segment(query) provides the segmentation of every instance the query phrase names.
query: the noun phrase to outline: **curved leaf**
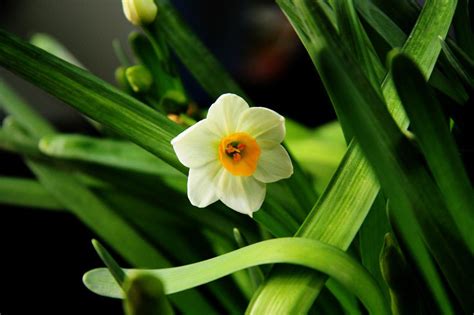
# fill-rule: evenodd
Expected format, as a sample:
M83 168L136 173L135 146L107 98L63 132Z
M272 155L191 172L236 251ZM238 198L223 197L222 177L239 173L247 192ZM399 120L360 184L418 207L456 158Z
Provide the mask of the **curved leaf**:
M297 264L318 270L327 274L342 284L362 301L371 314L391 314L382 293L376 282L365 269L347 254L335 247L316 241L299 238L280 238L254 244L211 259L196 263L179 267L151 270L147 271L161 278L166 293L170 294L192 288L220 278L234 272L261 264L284 263ZM124 297L122 291L107 269L101 268L90 271L84 275L84 283L92 291L101 295L118 298ZM134 270L125 270L128 274Z

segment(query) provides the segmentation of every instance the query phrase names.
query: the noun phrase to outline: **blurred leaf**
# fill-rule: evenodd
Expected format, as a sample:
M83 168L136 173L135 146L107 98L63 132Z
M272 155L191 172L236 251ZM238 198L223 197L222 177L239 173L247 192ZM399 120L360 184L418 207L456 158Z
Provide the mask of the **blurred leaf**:
M185 290L209 282L239 270L265 263L287 263L298 264L325 272L343 285L360 299L367 308L371 314L389 314L388 307L378 286L373 278L360 265L344 252L332 246L316 241L298 238L280 238L254 244L220 256L204 261L189 265L173 268L152 270L148 271L162 279L166 294ZM89 289L98 294L118 298L123 296L119 288L107 270L102 268L93 270L85 274L84 282Z
M124 220L98 198L88 189L80 184L69 172L61 170L48 163L32 160L27 162L28 165L37 176L39 180L46 190L66 207L70 211L80 218L82 222L92 229L130 262L137 266L151 267L163 265L167 265L165 258L135 230Z
M51 35L44 33L36 33L31 37L30 42L31 44L48 52L53 55L74 65L81 68L85 68L66 47L53 37Z
M0 149L12 152L14 153L25 154L32 156L37 156L41 155L37 148L36 144L37 142L27 137L20 133L11 130L11 125L7 128L4 123L2 130L0 128Z
M30 136L37 137L54 133L54 128L45 120L35 112L29 109L29 108L25 101L12 91L10 87L0 78L0 107L4 108L6 112L10 113L28 132Z
M17 206L31 208L39 208L47 210L59 211L63 211L64 207L58 202L51 195L41 184L36 181L31 179L11 177L6 177L0 176L0 203Z
M161 176L173 176L185 179L184 175L152 154L130 142L110 139L102 139L81 135L73 135L57 134L44 137L39 141L39 148L41 152L49 156L62 159L73 160L88 162L139 172Z
M175 111L179 109L182 111L186 110L188 100L179 75L171 58L167 44L162 36L155 40L152 36L147 37L139 33L132 33L129 37L129 41L132 49L138 61L147 67L151 72L155 81L155 84L149 96L156 97L160 106L164 107L167 111ZM167 105L172 105L172 107L166 106Z
M218 60L213 56L199 39L190 29L172 6L169 0L155 0L159 10L159 16L152 25L145 27L158 42L160 37L164 37L180 59L181 61L212 98L216 98L225 93L234 93L248 100L245 94L228 74Z
M126 296L124 303L125 314L130 315L173 315L174 313L164 292L163 285L158 277L146 272L138 272L130 275L124 285L125 296Z
M314 184L316 191L320 192L324 190L334 173L347 149L342 131L338 122L332 122L319 127L313 130L307 128L291 120L286 119L286 126L287 131L286 142L289 149L292 153L297 161L304 167L304 170L310 173L314 179Z

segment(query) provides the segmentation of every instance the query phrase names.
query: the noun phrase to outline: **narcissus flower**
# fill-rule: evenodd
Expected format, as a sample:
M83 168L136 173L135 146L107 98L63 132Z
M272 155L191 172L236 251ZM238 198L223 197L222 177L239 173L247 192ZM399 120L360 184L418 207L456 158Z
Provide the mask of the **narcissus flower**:
M266 195L266 184L290 177L294 171L289 155L281 145L286 133L284 117L269 109L261 107L250 108L243 98L233 94L224 94L210 107L207 117L186 130L171 141L180 162L190 169L187 187L188 198L193 205L202 208L218 200L234 210L252 216L252 213L260 209Z

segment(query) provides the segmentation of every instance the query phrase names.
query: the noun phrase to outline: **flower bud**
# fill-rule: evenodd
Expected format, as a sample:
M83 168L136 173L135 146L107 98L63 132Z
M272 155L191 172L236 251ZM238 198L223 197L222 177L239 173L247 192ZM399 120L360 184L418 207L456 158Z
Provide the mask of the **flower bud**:
M153 77L149 70L145 66L141 65L136 65L130 67L126 69L125 73L127 80L134 92L139 93L147 92L151 87L153 83Z
M154 21L156 17L158 8L157 7L153 0L122 0L123 8L124 13L126 17L132 24L137 25L148 24Z

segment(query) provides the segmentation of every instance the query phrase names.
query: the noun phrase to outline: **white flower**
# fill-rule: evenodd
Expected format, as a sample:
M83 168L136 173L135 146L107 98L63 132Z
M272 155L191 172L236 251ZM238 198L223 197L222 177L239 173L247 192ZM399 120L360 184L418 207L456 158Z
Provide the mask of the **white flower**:
M148 24L154 21L156 17L158 8L157 7L153 0L122 0L122 4L124 13L126 17L131 23L135 25Z
M248 104L239 96L232 94L224 94L210 107L207 117L186 130L171 141L178 158L182 164L190 168L187 187L188 198L193 205L202 208L218 200L234 210L252 216L252 212L259 210L265 198L266 184L290 177L294 171L289 155L281 145L286 133L284 117L269 109L261 107L249 108Z

